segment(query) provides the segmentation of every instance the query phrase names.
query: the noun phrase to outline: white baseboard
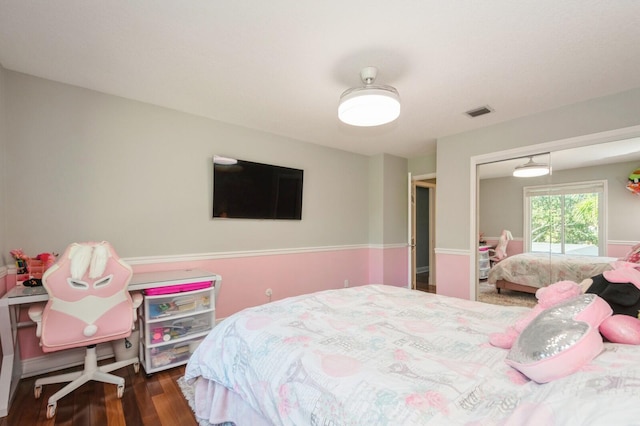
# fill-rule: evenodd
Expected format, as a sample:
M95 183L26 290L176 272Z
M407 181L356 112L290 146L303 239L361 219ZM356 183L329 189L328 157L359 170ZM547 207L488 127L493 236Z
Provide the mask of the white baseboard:
M83 365L86 349L84 348L78 348L49 353L45 355L22 360L22 374L21 378L25 378L39 375L71 367ZM97 346L97 356L99 360L115 357L111 343L104 343Z
M423 266L421 267L417 267L416 269L416 273L424 273L429 272L429 266Z

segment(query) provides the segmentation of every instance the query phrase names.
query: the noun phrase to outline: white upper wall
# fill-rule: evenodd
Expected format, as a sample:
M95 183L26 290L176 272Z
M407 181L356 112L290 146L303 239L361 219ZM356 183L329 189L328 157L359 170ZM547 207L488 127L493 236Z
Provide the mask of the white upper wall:
M369 176L370 206L369 229L369 240L371 244L392 244L407 243L407 233L408 221L407 210L408 202L407 159L386 154L380 154L370 157Z
M429 155L408 159L408 171L414 176L419 176L428 174L432 174L436 172L436 165L437 157L435 153Z
M457 249L468 250L471 246L471 225L470 221L471 197L471 185L470 174L472 157L526 147L533 149L537 145L629 127L640 125L640 88L606 97L595 99L488 127L479 130L442 138L438 140L437 155L437 178L436 249Z
M29 255L51 250L61 252L70 241L109 240L123 257L334 246L368 244L369 237L369 157L288 139L150 105L5 70L4 92L0 92L0 100L4 101L6 118L4 146L7 160L3 172L6 204L1 198L5 218L3 249L23 248ZM212 191L212 157L215 153L248 160L304 169L303 209L301 221L211 219Z
M383 187L384 197L384 244L393 244L406 243L408 240L408 178L407 159L390 155L384 155L384 183Z

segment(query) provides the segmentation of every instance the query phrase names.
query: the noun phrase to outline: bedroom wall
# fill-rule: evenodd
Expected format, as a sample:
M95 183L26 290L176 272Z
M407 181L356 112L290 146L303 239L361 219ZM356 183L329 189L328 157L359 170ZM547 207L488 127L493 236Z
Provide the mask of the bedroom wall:
M431 174L436 173L437 157L436 152L430 154L408 159L408 171L414 176L419 176L427 174Z
M6 72L8 136L13 142L7 146L7 196L10 201L6 218L11 225L6 236L9 247L21 247L30 253L48 250L62 250L68 242L89 239L109 239L124 257L226 251L257 250L368 243L368 192L368 157L304 143L150 105L12 72ZM304 169L303 221L211 220L212 154L223 154L249 160Z
M6 269L3 265L8 261L11 261L6 243L5 231L6 225L6 205L5 184L6 180L5 175L5 152L7 144L5 114L5 69L0 65L0 252L0 296L6 292Z
M406 229L407 159L384 155L374 158L293 140L159 107L5 70L3 91L0 96L5 106L6 125L2 130L6 159L0 196L5 198L0 215L4 262L9 264L8 249L21 248L31 255L46 251L61 252L72 241L109 240L136 272L201 267L223 276L216 314L221 319L243 308L307 292L375 282L401 286L407 284ZM212 191L212 156L216 154L304 169L302 221L286 221L211 219ZM25 329L20 332L23 359L42 356L31 330ZM267 287L273 290L272 300L264 295ZM376 176L370 181L370 170L376 170ZM376 226L371 233L370 216Z
M384 155L377 159L293 140L10 71L5 71L6 135L11 144L6 144L6 192L4 238L5 251L18 247L33 255L45 251L62 252L69 242L106 239L139 271L152 264L168 270L194 265L224 274L221 315L227 315L244 307L266 302L263 289L273 287L275 299L319 289L340 287L348 279L350 285L367 284L371 278L369 250L375 250L375 259L385 258L384 267L401 271L389 282L383 273L375 281L406 286L406 262L398 252L407 245L398 229L406 229L406 160ZM212 155L219 154L304 169L303 221L211 220ZM384 216L372 235L369 221L378 214L370 211L370 197L379 197ZM378 179L369 180L370 166L380 161ZM332 269L335 258L346 259ZM291 268L292 262L300 262L301 268ZM387 206L401 199L400 207Z
M407 159L385 154L380 154L371 157L369 171L370 181L369 188L370 192L369 207L370 214L369 223L369 240L372 245L370 263L370 283L408 283L408 271L406 266L408 261L407 240L408 215L407 204Z
M554 184L594 180L608 180L608 240L610 245L614 245L618 242L626 244L630 241L640 241L640 227L630 227L630 218L640 217L640 197L629 192L625 187L629 173L640 165L636 162L623 162L619 163L565 170L554 170L552 177L529 178L525 180L512 177L486 179L480 180L479 195L479 212L480 228L487 236L498 237L502 229L509 229L515 238L523 238L523 186L543 185L550 182Z
M469 249L477 237L471 235L470 211L471 207L471 191L470 168L472 157L490 153L514 151L518 148L530 147L542 144L640 125L640 88L563 107L473 131L441 138L437 144L438 186L437 194L436 253L437 288L439 293L469 298L474 296L475 283L470 280L471 265L476 253Z

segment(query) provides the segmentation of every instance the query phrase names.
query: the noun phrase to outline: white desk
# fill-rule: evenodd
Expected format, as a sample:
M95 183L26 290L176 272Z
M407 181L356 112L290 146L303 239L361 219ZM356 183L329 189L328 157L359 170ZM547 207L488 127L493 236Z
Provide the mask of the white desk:
M16 286L5 294L0 300L0 340L2 348L2 361L0 373L0 417L7 416L9 407L22 374L22 368L19 345L17 343L17 330L21 327L17 313L17 308L21 305L47 301L49 297L43 287L30 287ZM199 270L175 270L132 274L132 278L128 287L129 291L140 291L145 289L207 281L214 281L216 301L221 284L221 276L207 271Z

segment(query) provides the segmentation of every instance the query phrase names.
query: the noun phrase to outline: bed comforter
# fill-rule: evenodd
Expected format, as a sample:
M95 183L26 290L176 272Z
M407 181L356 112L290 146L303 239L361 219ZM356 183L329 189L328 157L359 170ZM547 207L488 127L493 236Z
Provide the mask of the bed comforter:
M606 350L584 369L568 377L543 385L533 382L503 362L508 351L488 345L488 334L503 330L525 312L527 308L497 306L382 285L368 285L289 298L239 312L220 323L199 346L187 365L185 379L196 386L195 413L203 425L233 421L240 425L272 424L282 425L517 425L640 424L640 347L606 344Z

